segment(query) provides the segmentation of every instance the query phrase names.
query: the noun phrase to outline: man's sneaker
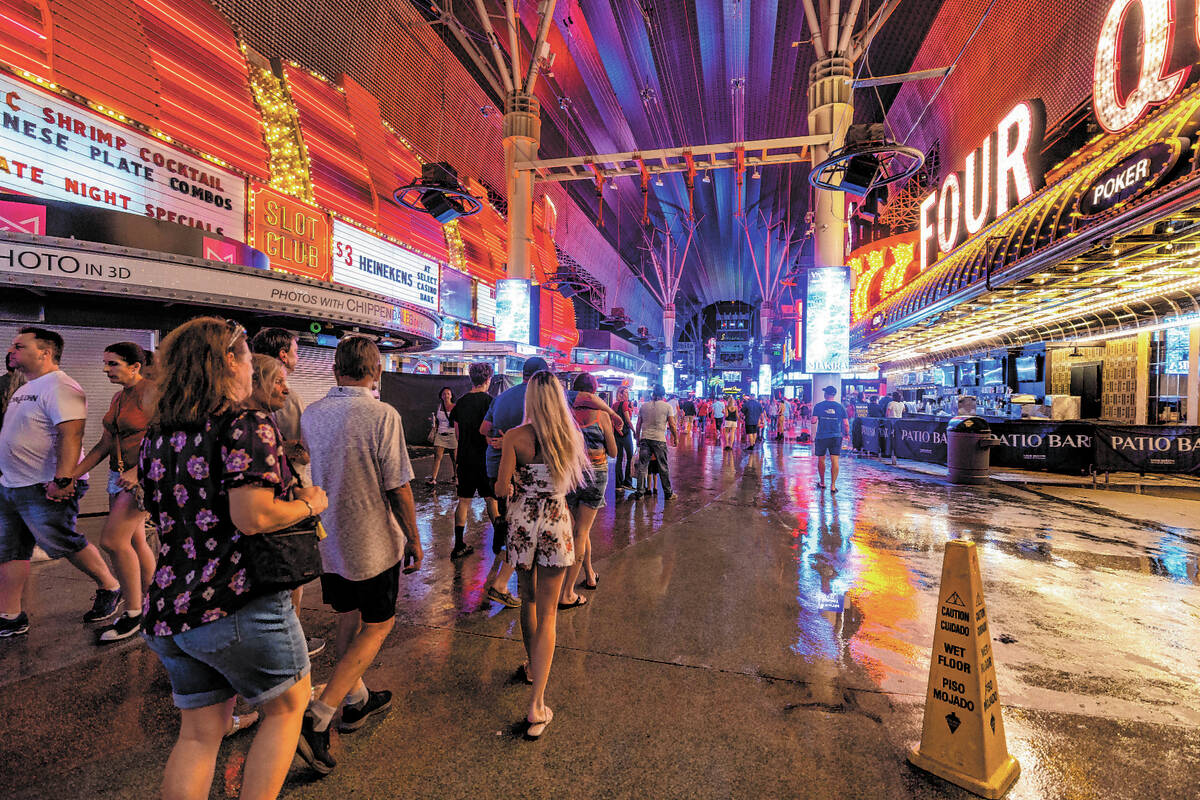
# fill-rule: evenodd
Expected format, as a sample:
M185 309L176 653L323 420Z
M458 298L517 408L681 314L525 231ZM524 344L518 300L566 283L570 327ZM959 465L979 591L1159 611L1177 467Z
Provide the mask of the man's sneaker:
M493 586L489 586L486 595L489 600L499 603L509 608L518 608L523 604L521 600L515 597L507 590L498 590Z
M355 731L365 723L368 717L374 714L387 712L390 708L392 700L392 692L386 690L376 691L368 690L368 698L360 707L343 706L342 715L338 728L339 732L347 733Z
M29 629L29 622L26 612L21 612L16 618L11 620L0 617L0 638L12 637L27 634Z
M119 641L129 638L141 630L142 624L142 615L132 616L121 614L114 623L100 632L98 639L99 643L110 643Z
M473 546L463 544L454 547L450 556L453 561L471 555L474 551Z
M120 590L114 590L96 589L93 606L83 617L83 623L90 623L99 622L110 618L117 613L121 598Z
M306 645L309 657L312 658L321 653L326 647L326 642L323 638L317 637L306 637Z
M297 752L305 763L313 770L321 775L328 775L336 766L336 761L330 753L330 727L319 732L314 729L314 717L306 712L303 719L302 728L297 745Z
M672 499L676 494L672 491L664 491L664 500L668 500Z

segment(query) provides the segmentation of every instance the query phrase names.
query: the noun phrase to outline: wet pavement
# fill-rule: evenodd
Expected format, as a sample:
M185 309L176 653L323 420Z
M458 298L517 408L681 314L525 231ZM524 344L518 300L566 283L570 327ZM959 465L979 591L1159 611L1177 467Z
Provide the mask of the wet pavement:
M840 493L818 491L809 449L789 444L747 456L685 439L673 466L674 500L608 498L592 533L600 584L588 607L560 612L558 646L547 697L557 716L540 743L526 743L513 734L527 695L509 676L523 658L517 613L482 601L491 559L479 501L466 536L476 555L451 563L453 488L416 486L426 565L402 584L396 627L366 680L398 695L389 716L351 735L333 737L339 768L322 780L296 766L283 797L967 798L970 794L908 766L903 755L919 738L942 551L947 538L966 537L979 547L1010 750L1023 765L1012 798L1200 798L1200 533L1183 524L1135 524L1137 513L1008 486L961 487L875 461L844 459ZM0 642L0 766L5 796L15 798L153 797L177 725L164 673L144 645L134 640L98 652L78 618L91 599L89 583L66 563L35 564L27 605L33 626L28 638ZM235 798L249 735L224 746L212 796ZM307 632L332 639L333 618L314 587L307 592L302 617ZM328 676L334 656L328 651L314 659L315 680Z

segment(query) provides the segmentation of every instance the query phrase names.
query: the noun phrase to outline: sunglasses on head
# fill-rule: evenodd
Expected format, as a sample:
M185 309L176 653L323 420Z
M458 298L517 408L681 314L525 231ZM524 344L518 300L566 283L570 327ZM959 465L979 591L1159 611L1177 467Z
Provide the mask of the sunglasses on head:
M225 319L225 326L231 335L226 350L233 350L239 339L247 339L247 333L245 328L239 323L231 319Z

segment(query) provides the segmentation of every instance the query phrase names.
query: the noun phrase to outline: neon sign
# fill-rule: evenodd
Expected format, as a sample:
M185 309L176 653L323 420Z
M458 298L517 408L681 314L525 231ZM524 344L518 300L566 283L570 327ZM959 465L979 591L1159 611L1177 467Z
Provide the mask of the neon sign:
M1045 125L1045 111L1041 101L1029 100L1017 104L1000 122L995 130L965 159L964 170L947 174L938 190L931 193L920 203L920 270L924 270L936 260L937 254L950 252L965 239L1028 198L1044 184L1040 154Z
M1165 103L1184 86L1191 67L1185 67L1169 73L1176 21L1172 12L1172 0L1116 0L1110 8L1102 26L1095 57L1093 103L1097 120L1107 132L1116 133L1126 130L1152 107ZM1136 87L1122 99L1120 86L1123 68L1120 56L1125 23L1134 4L1140 5L1142 28L1140 39L1141 58L1136 77ZM1196 13L1200 20L1200 6Z

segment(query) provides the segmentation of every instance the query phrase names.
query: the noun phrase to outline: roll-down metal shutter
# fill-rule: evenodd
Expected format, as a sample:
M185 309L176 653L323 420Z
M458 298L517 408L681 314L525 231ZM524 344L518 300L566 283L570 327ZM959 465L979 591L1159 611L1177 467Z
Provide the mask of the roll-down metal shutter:
M333 368L335 350L330 348L301 345L298 348L298 367L288 378L289 391L298 395L305 408L317 400L325 396L334 385Z
M147 349L154 349L157 344L155 331L93 328L52 325L45 326L63 336L65 343L60 368L80 385L87 396L88 412L83 442L84 454L96 444L102 433L102 420L118 388L107 379L102 370L102 358L105 347L117 342L132 341ZM90 486L80 505L80 514L106 513L108 509L106 489L108 477L108 463L103 463L90 473ZM0 321L0 340L6 352L9 344L20 328L34 323Z

